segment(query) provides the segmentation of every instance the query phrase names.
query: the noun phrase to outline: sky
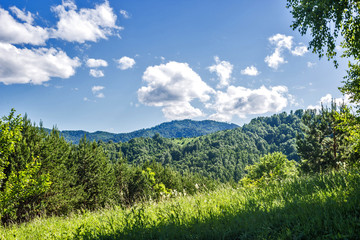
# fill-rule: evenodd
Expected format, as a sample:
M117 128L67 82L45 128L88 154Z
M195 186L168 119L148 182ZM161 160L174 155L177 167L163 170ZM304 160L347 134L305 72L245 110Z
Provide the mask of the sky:
M185 119L201 120L208 119L233 123L241 125L258 116L267 116L280 112L318 107L320 102L329 103L332 98L341 99L342 95L338 89L346 73L347 59L339 59L340 67L335 69L332 62L320 58L307 49L310 35L302 36L290 27L293 20L285 0L256 0L250 1L228 0L116 0L100 1L80 0L51 0L47 1L25 0L0 0L0 116L8 115L12 107L21 115L26 114L36 123L43 122L44 127L66 130L106 131L120 133L151 127L167 121Z

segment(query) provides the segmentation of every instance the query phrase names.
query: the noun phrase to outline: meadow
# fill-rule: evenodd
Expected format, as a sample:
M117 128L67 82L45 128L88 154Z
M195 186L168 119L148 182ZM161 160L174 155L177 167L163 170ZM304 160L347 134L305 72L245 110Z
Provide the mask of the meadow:
M27 223L0 228L0 239L356 239L360 237L360 173L358 169L352 169L288 178L280 181L276 180L258 185L245 187L224 185L216 190L201 193L191 196L180 193L171 198L141 203L129 208L114 207L93 212L85 211L72 214L66 217L57 217L39 218Z

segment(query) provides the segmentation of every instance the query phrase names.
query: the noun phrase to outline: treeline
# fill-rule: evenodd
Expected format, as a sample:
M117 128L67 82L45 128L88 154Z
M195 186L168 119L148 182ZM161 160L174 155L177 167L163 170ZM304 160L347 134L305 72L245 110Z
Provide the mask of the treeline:
M149 161L136 165L128 165L125 159L117 156L116 161L110 161L102 147L95 142L90 142L84 137L77 145L67 142L60 134L58 130L54 129L48 134L43 128L31 123L27 116L23 118L16 116L13 109L9 115L0 120L0 215L3 224L14 222L27 221L38 215L65 215L71 212L84 209L92 210L114 205L129 206L140 201L175 196L179 194L190 194L207 189L214 189L216 183L202 176L185 172L181 174L175 171L169 166L164 167L158 163Z
M172 197L183 194L193 194L199 191L215 189L222 182L229 182L235 185L241 180L241 184L256 184L272 178L280 179L299 174L315 173L340 169L359 164L360 141L359 128L359 121L346 106L337 106L333 103L330 108L323 108L319 111L313 110L298 110L294 112L277 114L270 117L259 117L240 128L215 133L200 137L172 139L164 138L157 134L150 138L136 138L124 143L104 142L91 142L84 137L78 144L69 143L63 138L58 130L54 129L49 133L41 126L36 126L26 117L16 116L15 110L0 120L0 216L3 224L26 221L40 215L63 215L84 209L92 210L114 205L126 207L141 201L155 200Z
M61 135L68 141L78 145L80 139L84 137L84 134L91 141L102 141L106 142L110 141L117 142L125 142L130 140L134 138L145 137L153 137L157 133L166 138L179 138L183 137L187 138L196 137L212 133L219 131L233 129L239 127L238 125L234 124L227 123L214 121L211 120L195 121L187 119L188 120L175 120L170 122L166 122L151 128L138 130L128 133L118 133L118 134L101 131L94 132L92 133L80 130L76 131L61 131ZM46 130L49 132L52 130L48 129Z
M225 182L231 181L237 182L245 175L245 167L254 163L264 154L275 152L282 152L291 160L300 160L296 147L296 136L302 137L301 123L301 119L304 113L302 109L288 114L284 112L280 114L276 114L270 117L259 117L254 119L249 123L240 128L215 133L199 137L193 138L170 139L164 138L157 134L150 138L136 138L124 143L105 142L98 142L105 150L109 158L113 161L117 161L123 157L130 163L134 165L142 164L149 161L155 161L165 166L172 166L181 173L187 172L196 173Z

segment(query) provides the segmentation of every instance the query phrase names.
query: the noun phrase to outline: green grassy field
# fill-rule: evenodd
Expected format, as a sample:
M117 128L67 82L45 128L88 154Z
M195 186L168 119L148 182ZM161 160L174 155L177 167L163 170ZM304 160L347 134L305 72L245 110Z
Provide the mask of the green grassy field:
M334 172L320 175L299 177L277 182L261 187L241 188L235 189L228 186L212 192L198 194L194 196L180 196L170 199L165 199L159 202L149 202L135 206L129 209L113 208L95 212L85 212L72 215L68 217L39 218L31 222L0 229L0 238L5 239L355 239L360 238L360 174L358 170Z

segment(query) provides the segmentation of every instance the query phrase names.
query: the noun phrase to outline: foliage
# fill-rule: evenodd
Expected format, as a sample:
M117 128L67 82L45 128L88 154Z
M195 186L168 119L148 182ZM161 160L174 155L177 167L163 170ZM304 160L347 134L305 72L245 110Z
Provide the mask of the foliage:
M360 58L360 3L356 0L341 0L337 1L319 0L287 0L287 7L292 9L291 12L294 19L292 26L293 30L298 29L301 34L305 35L309 30L313 39L309 42L309 48L320 57L324 56L324 51L328 59L333 59L336 55L336 41L339 35L342 37L341 47L345 50L342 57L348 57L355 62L349 62L349 68L344 82L344 86L340 88L342 92L348 94L353 103L360 103L360 94L359 90L360 78L360 68L359 64ZM336 68L338 64L334 61Z
M307 110L302 118L304 136L297 136L297 150L302 159L301 165L303 170L307 172L317 172L337 168L346 161L348 157L346 153L347 150L346 145L346 140L347 132L339 128L340 122L337 117L340 114L344 111L345 106L337 106L333 101L330 108L322 106L321 111L313 110Z
M47 132L40 123L39 127L32 123L27 117L14 116L15 111L13 109L9 117L4 117L0 124L1 160L0 211L0 215L3 223L28 221L37 216L56 215L67 215L72 212L86 209L93 210L116 205L131 206L140 202L151 200L157 201L166 196L170 197L177 193L193 194L205 189L214 189L217 183L213 180L187 172L181 174L170 167L155 162L145 161L137 165L129 165L119 152L112 154L102 148L98 143L89 141L84 135L77 146L67 142L57 129ZM160 143L162 139L158 134L154 138ZM195 188L194 182L199 184L200 188Z
M22 139L21 131L23 130L22 119L19 115L15 117L15 111L13 108L8 117L4 117L2 122L0 119L0 150L1 148L0 162L0 216L2 223L7 223L20 217L21 211L19 211L27 198L33 198L43 193L49 188L51 183L47 174L41 174L40 171L41 164L40 160L31 155L31 160L16 164L11 160L11 156L16 150Z
M143 164L147 162L155 161L164 165L173 167L182 174L189 172L193 174L200 174L207 177L220 180L223 182L232 181L237 182L245 175L245 167L258 161L261 156L268 153L279 151L285 154L289 159L298 161L300 160L297 154L295 140L296 136L302 134L300 126L303 110L298 110L289 114L286 113L276 114L270 117L258 117L242 127L230 130L218 132L204 136L193 138L168 139L162 137L158 134L150 138L136 138L124 143L104 142L100 143L113 163L125 157L129 163L136 165Z
M354 115L351 111L351 107L347 106L343 108L343 111L335 116L336 120L340 123L336 126L339 130L347 133L345 137L346 142L344 148L346 156L347 162L347 163L352 164L359 165L360 163L359 161L360 157L360 122L359 118Z
M212 192L202 193L191 196L182 196L172 199L164 200L158 203L152 202L127 209L117 207L94 212L85 212L66 217L39 218L29 224L17 225L0 229L0 239L7 239L294 239L357 239L360 234L359 225L360 177L359 170L355 170L333 172L297 177L291 177L283 181L256 188L242 188L222 187Z
M245 185L254 185L267 183L270 181L280 181L293 176L297 176L297 164L294 160L289 161L284 154L278 152L273 153L265 155L257 163L250 165L245 168L248 172L246 176L240 182Z
M20 115L15 117L15 110L11 108L11 111L8 117L4 116L0 122L0 186L2 189L3 181L6 177L4 170L9 164L8 157L14 150L16 143L21 140L21 119Z

